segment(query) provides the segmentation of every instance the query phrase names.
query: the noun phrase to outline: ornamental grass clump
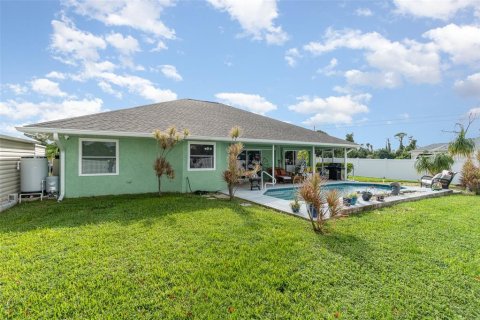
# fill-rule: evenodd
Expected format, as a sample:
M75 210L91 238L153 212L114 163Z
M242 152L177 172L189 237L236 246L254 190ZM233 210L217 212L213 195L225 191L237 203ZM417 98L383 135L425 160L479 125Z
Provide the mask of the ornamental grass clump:
M241 177L245 176L249 176L256 173L260 168L258 164L255 165L254 169L248 171L238 165L237 159L244 149L243 143L237 141L241 134L241 128L235 125L230 131L229 135L232 139L232 142L227 149L227 170L224 171L222 175L223 179L227 184L230 200L233 200L236 186L239 184Z
M479 166L476 166L473 159L473 155L475 148L475 143L473 139L465 137L472 123L478 118L478 114L470 113L468 124L465 126L459 123L455 124L460 128L460 131L454 131L456 135L455 139L449 144L448 149L449 153L454 156L462 156L467 158L462 168L461 179L461 185L478 195L480 194L480 151L478 151L476 156Z
M326 193L325 198L329 210L330 216L330 217L334 217L340 214L342 209L342 206L339 200L340 200L341 196L340 192L336 189L331 189Z
M479 166L476 166L472 157L468 157L463 166L462 171L462 175L460 180L462 185L472 192L473 192L477 195L480 195L480 152L479 150L476 155L477 160L479 164Z
M299 187L298 192L299 196L307 203L307 211L314 231L320 233L324 234L324 227L325 221L328 216L328 208L323 207L327 203L326 198L323 192L322 188L325 182L319 175L315 174L306 178L301 186ZM314 214L314 209L317 214ZM331 217L335 216L332 213Z
M169 161L167 160L167 156L170 152L177 144L183 140L189 135L189 129L184 129L182 135L178 132L175 126L171 126L164 131L158 129L153 132L153 135L157 142L157 157L154 162L153 168L157 177L158 183L158 194L161 195L161 180L162 176L166 176L167 178L171 180L175 178L175 173L173 168Z

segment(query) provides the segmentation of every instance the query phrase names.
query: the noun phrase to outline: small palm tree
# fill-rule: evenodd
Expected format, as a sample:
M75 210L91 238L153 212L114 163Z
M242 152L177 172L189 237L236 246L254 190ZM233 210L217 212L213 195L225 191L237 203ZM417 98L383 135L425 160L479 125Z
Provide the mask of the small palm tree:
M472 138L467 138L466 135L468 128L466 130L462 124L458 124L460 130L457 134L457 138L449 144L448 149L449 153L453 156L463 156L467 157L471 156L475 148L475 144Z
M235 189L236 185L238 185L242 176L248 176L253 174L257 172L260 168L257 163L252 170L248 171L238 166L237 159L244 149L244 145L236 140L241 136L241 128L235 125L230 131L229 135L232 139L232 142L227 149L227 169L223 173L223 180L227 183L230 199L232 201L234 197Z
M450 170L454 162L454 160L449 154L445 153L439 153L434 156L428 155L420 155L417 159L414 165L416 171L420 173L423 172L429 173L432 176L444 170Z
M153 132L153 135L157 142L158 151L157 152L157 157L155 160L153 167L155 172L157 176L158 184L158 192L161 196L161 178L165 175L169 179L175 179L175 173L173 167L167 159L168 154L175 146L189 135L188 129L183 129L183 135L181 135L173 125L164 132L158 129Z

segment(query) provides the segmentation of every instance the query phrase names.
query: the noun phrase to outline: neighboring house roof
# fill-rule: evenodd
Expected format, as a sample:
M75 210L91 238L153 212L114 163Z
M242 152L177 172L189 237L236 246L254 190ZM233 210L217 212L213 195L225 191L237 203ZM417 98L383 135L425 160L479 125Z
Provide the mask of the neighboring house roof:
M36 145L40 145L40 142L32 139L26 138L22 138L9 136L1 134L0 135L0 139L8 140L13 141L25 143L36 144Z
M421 147L411 151L413 153L423 153L428 152L430 153L447 152L449 143L436 143ZM477 149L480 148L480 137L473 139L476 147Z
M242 130L241 140L247 142L300 142L304 144L357 147L357 145L342 139L333 137L327 134L306 129L301 127L219 103L187 99L177 100L89 115L28 125L16 129L26 132L54 132L66 134L89 134L150 137L155 129L164 130L173 124L178 130L189 129L192 139L216 139L231 140L228 136L230 129L238 124Z

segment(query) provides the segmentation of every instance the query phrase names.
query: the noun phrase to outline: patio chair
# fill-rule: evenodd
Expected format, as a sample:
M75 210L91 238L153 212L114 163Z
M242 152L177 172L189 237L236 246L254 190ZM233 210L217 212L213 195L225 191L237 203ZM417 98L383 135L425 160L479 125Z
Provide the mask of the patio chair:
M457 173L448 170L444 170L441 172L434 176L426 175L422 176L420 180L420 187L432 187L433 184L437 182L441 183L443 189L448 189L450 184Z
M300 182L304 181L306 179L307 175L307 174L305 171L307 166L305 161L302 161L298 167L298 170L296 170L296 174L295 175L293 178L293 183L296 183L297 180L300 180Z
M275 177L279 182L286 183L292 183L292 176L287 173L283 168L275 168Z
M261 177L258 176L256 172L249 177L250 186L251 190L256 189L261 190Z

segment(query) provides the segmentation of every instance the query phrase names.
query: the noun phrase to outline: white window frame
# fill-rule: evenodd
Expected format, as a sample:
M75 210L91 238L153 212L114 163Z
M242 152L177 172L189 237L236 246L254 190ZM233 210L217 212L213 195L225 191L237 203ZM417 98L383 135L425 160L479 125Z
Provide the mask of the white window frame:
M119 140L117 139L110 139L88 138L79 138L79 176L112 176L119 175ZM86 174L82 173L82 142L85 142L83 141L104 142L114 142L116 145L116 168L115 173L96 173Z
M286 149L284 150L283 151L283 166L285 170L286 168L286 159L285 155L286 153L291 151L294 152L295 155L294 160L296 163L297 155L297 154L299 150L293 149ZM293 165L296 166L296 164Z
M187 167L187 171L215 171L216 169L216 142L206 141L189 141L188 144L188 148ZM213 158L213 168L190 168L190 146L191 144L198 145L196 144L206 145L210 145L214 147Z
M263 163L263 149L255 148L251 148L249 149L245 149L241 152L245 151L246 155L246 161L245 159L246 163L245 163L247 166L247 155L249 151L259 151L260 153L260 164L261 162L263 167L264 166ZM238 158L237 159L238 161Z

